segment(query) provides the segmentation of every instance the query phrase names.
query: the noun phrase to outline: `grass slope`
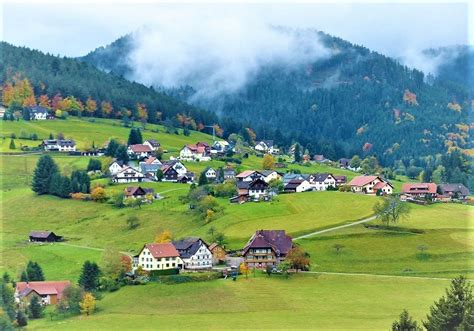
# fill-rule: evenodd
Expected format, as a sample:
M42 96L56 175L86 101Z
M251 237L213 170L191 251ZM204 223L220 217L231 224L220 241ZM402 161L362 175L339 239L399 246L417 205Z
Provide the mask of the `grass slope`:
M51 321L47 318L31 322L28 327L32 330L83 330L87 329L104 330L126 330L147 329L155 327L162 329L336 329L380 330L387 329L403 309L408 309L417 320L423 319L431 303L443 294L443 290L449 283L444 280L414 279L381 279L363 276L307 275L296 275L292 278L288 279L274 277L240 278L235 282L228 280L219 280L208 282L173 285L150 284L144 286L126 287L117 292L107 294L98 304L99 313L89 317L79 317L67 320Z

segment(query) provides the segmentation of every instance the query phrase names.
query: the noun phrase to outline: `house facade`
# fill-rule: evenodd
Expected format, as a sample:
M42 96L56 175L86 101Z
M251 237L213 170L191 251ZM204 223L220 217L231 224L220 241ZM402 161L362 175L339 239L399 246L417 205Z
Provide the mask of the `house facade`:
M343 175L335 175L333 176L336 182L336 186L338 186L345 185L347 182L347 177Z
M76 150L76 145L73 139L49 139L47 140L43 140L42 145L45 151L56 152L75 152Z
M35 120L44 120L48 119L49 113L47 109L41 106L34 106L29 108L30 114L30 119Z
M439 194L449 198L450 199L454 199L465 200L469 195L469 190L467 187L460 183L449 183L445 184L439 184L437 190Z
M212 261L213 257L211 252L208 246L204 241L199 238L188 238L181 240L177 241L173 241L173 245L179 253L179 255L183 262L184 269L196 270L203 269L208 269L212 268Z
M402 185L401 193L409 197L414 198L435 198L437 194L437 185L434 183L406 183Z
M309 181L313 189L317 191L324 191L328 189L330 187L336 188L336 180L332 174L326 173L316 173L318 174L310 175L310 179Z
M124 197L127 198L138 199L136 198L143 199L147 198L147 196L151 196L153 198L155 197L155 193L153 189L151 188L143 188L140 186L129 186L124 189Z
M265 170L260 173L264 176L264 178L265 182L269 183L270 181L275 180L280 180L282 179L282 175L276 171L274 170Z
M136 145L132 145L128 146L127 150L127 154L132 158L139 159L145 158L151 156L152 152L153 152L152 148L148 145L140 144L134 144Z
M120 172L123 168L123 163L120 161L114 160L109 166L109 173L113 176Z
M276 267L280 263L286 258L286 256L293 246L292 239L289 235L286 234L284 230L259 230L252 236L242 252L244 259L244 263L251 268L264 268L268 265Z
M131 167L125 167L115 175L112 180L115 183L124 183L137 182L141 182L145 179L145 175Z
M213 264L217 264L225 261L226 257L226 250L221 246L216 243L212 243L209 247L210 252L212 253L213 263Z
M255 145L254 149L257 151L262 153L277 154L279 153L279 149L277 149L274 145L274 144L273 140L261 140Z
M190 144L186 145L181 149L180 154L180 158L181 160L190 161L207 161L211 160L211 156L210 147L207 143L202 142L198 142L195 144Z
M152 157L152 156L147 158L139 163L140 171L145 174L146 173L151 173L156 174L156 173L161 167L162 163L155 157Z
M213 145L212 146L212 150L214 150L218 153L224 153L231 149L230 145L227 141L223 140L219 141L214 141Z
M225 180L234 180L236 178L236 174L235 170L230 168L227 168L223 170L224 181Z
M296 179L288 182L284 187L284 191L288 193L298 193L308 191L310 191L312 188L311 184L306 180Z
M71 281L32 281L30 282L17 282L15 292L15 299L16 303L20 303L21 301L25 301L29 302L33 296L37 296L41 299L41 303L45 305L56 304L62 298L64 289L69 286L71 286Z
M161 145L158 141L153 139L148 139L150 140L144 140L143 145L149 146L152 151L157 151L161 146Z
M216 171L212 168L211 167L207 167L204 171L204 173L206 177L209 181L214 181L216 179L217 175Z
M378 176L355 176L349 183L352 192L357 193L372 194L376 194L378 190L382 190L384 194L393 194L393 186Z
M253 200L255 201L263 199L268 196L268 185L262 178L258 178L252 181L237 181L238 196L244 199L249 200Z
M264 180L265 178L265 176L259 172L258 171L250 170L245 170L234 177L238 180L236 181L250 182L255 180L258 179Z
M139 254L133 257L132 268L133 271L136 271L139 266L146 271L164 270L175 269L180 269L183 267L183 263L178 252L175 247L172 243L153 243L151 244L145 244L141 250Z

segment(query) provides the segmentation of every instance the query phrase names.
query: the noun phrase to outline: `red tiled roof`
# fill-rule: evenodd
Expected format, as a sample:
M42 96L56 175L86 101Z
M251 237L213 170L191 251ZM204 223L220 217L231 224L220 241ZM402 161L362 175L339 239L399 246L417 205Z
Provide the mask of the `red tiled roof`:
M404 193L411 194L409 193L416 194L424 194L422 193L436 194L437 190L437 185L434 183L406 183L402 185L402 192Z
M373 188L375 190L381 189L386 186L389 185L387 186L392 186L392 185L386 182L379 182L375 184Z
M31 282L16 282L16 289L20 296L24 296L28 294L33 290L41 295L49 295L56 294L58 299L61 299L63 292L66 287L71 285L71 281L35 281Z
M378 176L357 176L353 178L349 184L351 186L364 186L368 184L378 178Z
M168 257L177 257L180 255L179 254L175 247L172 243L155 243L151 244L146 244L145 247L149 250L153 257L157 258Z
M155 157L150 157L146 159L145 162L147 164L151 164L156 160L158 159Z
M238 178L245 178L251 175L256 172L253 170L246 170L242 172L235 176Z
M152 150L148 145L138 144L134 144L136 145L131 145L129 146L131 150L135 153L148 152L152 152Z

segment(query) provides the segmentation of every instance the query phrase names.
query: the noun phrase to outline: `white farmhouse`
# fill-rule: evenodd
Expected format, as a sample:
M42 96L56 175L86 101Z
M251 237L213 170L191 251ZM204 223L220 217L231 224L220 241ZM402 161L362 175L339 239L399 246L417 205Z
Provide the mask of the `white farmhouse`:
M301 179L293 179L288 182L284 187L284 191L290 193L299 193L311 190L311 185L307 180Z
M318 174L310 175L309 181L313 189L319 191L324 191L328 189L330 187L332 187L336 188L336 181L335 177L331 174L327 173L316 173Z
M123 168L123 164L121 161L115 160L109 165L109 173L113 176L120 172Z
M172 243L155 243L151 244L145 244L139 254L133 257L132 268L134 272L139 266L144 270L149 271L161 270L176 269L181 269L183 266L183 262L180 257L178 252Z
M199 238L188 238L178 241L174 241L173 244L179 253L180 257L184 263L184 268L196 270L197 269L207 269L212 268L212 254L207 245L204 241Z
M262 140L257 143L254 148L257 151L262 153L277 154L279 153L279 149L277 149L274 145L273 140Z
M217 175L216 171L212 168L211 167L207 167L204 171L204 173L207 179L211 181L214 181L216 179Z
M269 183L270 181L275 180L281 180L282 178L281 174L274 170L265 170L260 173L264 176L264 178L265 182Z
M143 181L145 177L146 176L137 170L131 167L126 166L115 175L112 180L115 183L122 183L139 182Z
M45 120L47 119L49 114L47 109L43 107L39 106L34 106L30 108L30 118L33 120Z
M45 151L58 152L67 152L76 151L76 145L73 139L49 139L47 140L43 140L43 141L42 145Z
M143 145L145 145L149 147L154 151L158 150L161 146L161 145L158 141L153 139L148 139L150 140L145 140L143 143Z

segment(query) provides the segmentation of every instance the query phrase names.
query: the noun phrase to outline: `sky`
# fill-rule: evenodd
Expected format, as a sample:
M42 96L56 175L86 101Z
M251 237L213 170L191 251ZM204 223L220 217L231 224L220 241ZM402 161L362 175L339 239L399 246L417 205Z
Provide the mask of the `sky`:
M468 8L467 2L450 3L424 2L418 4L404 3L361 2L343 3L302 3L298 4L282 3L273 4L263 3L231 3L217 4L183 3L177 4L155 3L133 4L129 1L122 1L118 3L103 2L67 4L39 2L33 4L22 2L11 3L6 0L2 8L3 23L0 31L3 40L16 45L26 46L46 52L68 56L81 56L96 48L107 44L127 33L138 30L145 25L151 25L163 22L175 25L176 30L190 22L205 22L214 18L226 18L245 21L250 18L269 25L317 29L367 47L387 55L397 57L427 48L456 44L474 44L474 33L469 34L468 13L472 11L472 7Z

